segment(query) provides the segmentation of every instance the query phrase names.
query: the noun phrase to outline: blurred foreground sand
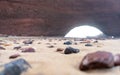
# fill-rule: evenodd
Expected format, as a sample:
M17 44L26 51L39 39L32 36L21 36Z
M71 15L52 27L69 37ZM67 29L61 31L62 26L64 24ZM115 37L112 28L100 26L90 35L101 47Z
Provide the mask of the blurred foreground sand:
M26 72L21 75L120 75L120 66L111 68L112 69L95 70L84 72L79 70L79 66L83 57L88 53L94 52L99 50L100 51L105 51L112 52L114 54L120 53L120 39L106 40L97 40L100 42L96 43L95 44L94 42L92 47L86 47L84 43L80 43L80 41L75 41L72 39L70 39L74 42L79 43L76 45L66 45L62 44L66 41L65 39L57 38L46 38L48 39L40 38L33 38L31 39L35 40L32 45L26 46L21 46L24 47L32 47L36 49L36 52L32 53L21 53L20 49L19 51L15 50L12 49L16 46L23 45L22 41L29 38L0 38L0 40L2 40L6 41L7 44L9 44L9 46L6 45L2 46L6 48L6 50L0 50L0 64L4 64L9 62L15 60L15 59L9 59L9 56L15 53L19 53L22 55L16 59L22 58L23 58L29 62L32 67L31 69L30 69ZM59 48L63 48L65 49L67 47L69 46L80 49L80 52L76 54L72 54L66 55L62 53L64 52L56 52L56 49ZM52 48L48 48L49 45L53 45L56 47ZM15 41L20 44L17 44L13 43L13 41ZM41 44L38 44L39 43Z

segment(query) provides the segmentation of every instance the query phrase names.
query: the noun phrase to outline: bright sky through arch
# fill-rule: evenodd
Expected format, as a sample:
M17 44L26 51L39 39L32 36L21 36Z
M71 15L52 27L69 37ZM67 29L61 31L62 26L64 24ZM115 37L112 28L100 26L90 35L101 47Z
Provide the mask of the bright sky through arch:
M96 37L102 34L103 34L103 32L97 28L91 26L85 25L86 26L82 26L76 27L70 30L65 36L66 37L74 37L81 38L92 37Z

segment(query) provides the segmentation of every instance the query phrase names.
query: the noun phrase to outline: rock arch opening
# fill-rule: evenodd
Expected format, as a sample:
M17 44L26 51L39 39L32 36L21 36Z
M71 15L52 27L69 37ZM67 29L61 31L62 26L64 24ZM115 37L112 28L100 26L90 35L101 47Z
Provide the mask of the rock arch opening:
M82 25L84 26L79 26L72 29L65 35L65 37L69 37L78 38L83 38L92 37L90 38L95 37L93 38L100 37L104 37L105 35L101 30L95 27L87 25Z

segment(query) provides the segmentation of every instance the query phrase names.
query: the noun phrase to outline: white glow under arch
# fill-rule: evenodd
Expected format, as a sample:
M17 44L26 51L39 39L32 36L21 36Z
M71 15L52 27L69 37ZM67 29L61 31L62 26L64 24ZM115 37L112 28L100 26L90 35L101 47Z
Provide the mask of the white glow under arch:
M86 25L82 26L76 27L69 31L65 36L66 37L72 37L83 38L90 37L94 37L104 34L103 32L95 27L89 26L90 25Z

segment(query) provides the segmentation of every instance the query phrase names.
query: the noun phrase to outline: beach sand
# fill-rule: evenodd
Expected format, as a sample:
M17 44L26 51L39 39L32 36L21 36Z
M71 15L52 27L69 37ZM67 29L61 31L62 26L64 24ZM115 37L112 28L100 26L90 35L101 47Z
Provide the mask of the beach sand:
M6 63L10 63L9 62L17 59L22 58L29 62L32 67L33 68L29 68L28 71L23 73L22 75L120 75L120 66L114 67L109 69L105 69L97 70L99 69L87 71L81 71L79 70L79 66L83 57L88 53L99 51L107 51L113 53L114 55L120 53L120 39L114 39L98 40L98 43L91 43L94 45L91 47L87 47L86 48L85 43L80 43L80 41L74 41L74 39L69 39L69 41L70 40L77 43L77 45L74 44L70 45L64 45L63 43L68 40L63 38L53 38L55 37L47 38L43 38L45 37L39 38L30 38L34 40L33 44L27 45L25 46L22 42L27 39L31 39L29 38L20 38L22 37L17 38L11 37L13 38L5 38L1 37L0 40L5 40L3 41L7 43L6 44L1 46L7 49L5 50L0 50L0 64L3 65ZM69 46L71 47L80 49L80 52L75 54L64 54L64 52L56 52L57 48L62 48L64 49ZM16 46L20 46L20 44L23 48L26 47L31 47L35 48L36 52L28 53L22 53L21 50L14 50L13 48ZM19 53L21 56L17 58L13 59L9 59L9 56L16 53ZM51 45L55 46L53 48L49 48L47 47Z

